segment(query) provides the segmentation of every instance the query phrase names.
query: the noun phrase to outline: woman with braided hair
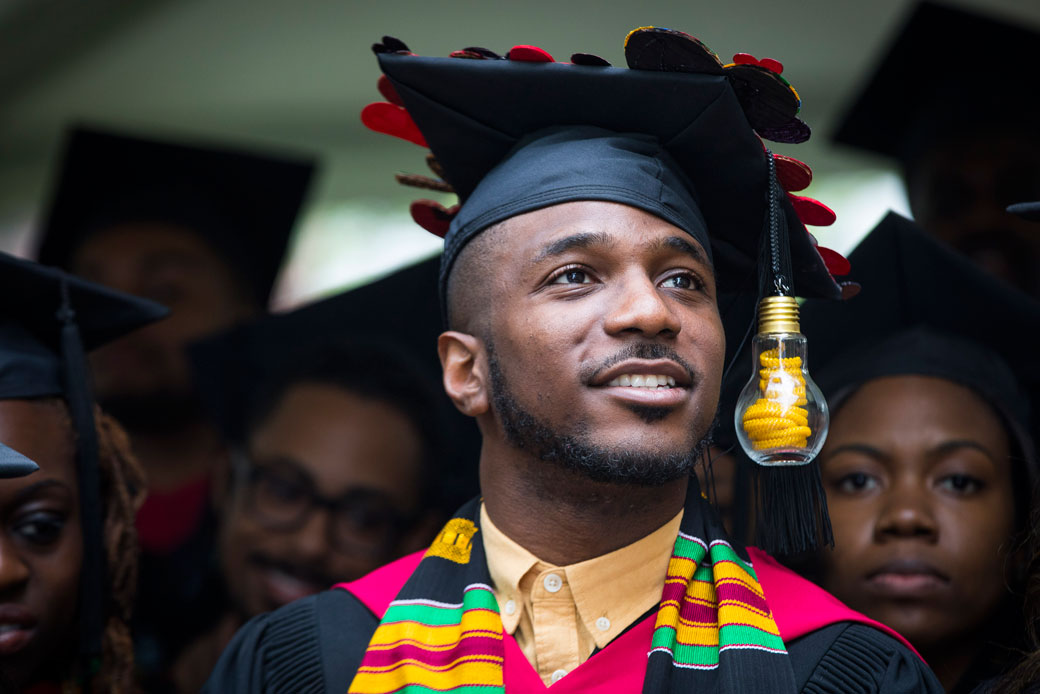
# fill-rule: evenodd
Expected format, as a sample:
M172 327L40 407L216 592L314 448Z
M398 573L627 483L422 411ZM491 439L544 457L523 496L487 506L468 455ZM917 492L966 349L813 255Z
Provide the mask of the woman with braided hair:
M40 469L22 478L0 480L0 692L134 692L134 659L128 624L137 580L137 539L134 518L145 488L142 471L131 453L125 431L92 403L86 386L84 352L164 314L162 307L94 286L45 267L0 254L0 405L0 440L36 463Z

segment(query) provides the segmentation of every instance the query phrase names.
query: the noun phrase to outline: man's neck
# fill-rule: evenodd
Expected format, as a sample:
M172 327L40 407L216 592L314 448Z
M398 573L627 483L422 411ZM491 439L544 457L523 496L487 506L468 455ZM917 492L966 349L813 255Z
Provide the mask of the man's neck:
M482 495L488 515L502 532L543 561L560 566L565 566L603 555L635 542L663 526L677 514L684 504L688 481L685 477L658 487L652 487L591 481L585 474L560 468L557 464L533 459L514 450L489 450L485 442L480 465Z
M149 490L156 492L172 491L213 471L225 453L219 434L205 422L199 421L190 423L176 431L157 433L129 432L133 450L146 472Z

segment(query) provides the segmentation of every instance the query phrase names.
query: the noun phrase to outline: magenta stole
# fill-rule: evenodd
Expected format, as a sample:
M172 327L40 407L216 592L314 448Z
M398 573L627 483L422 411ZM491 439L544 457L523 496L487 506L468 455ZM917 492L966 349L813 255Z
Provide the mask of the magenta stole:
M782 639L788 642L832 624L840 622L855 622L871 626L897 639L913 651L912 646L895 631L849 608L821 588L782 566L768 555L754 548L747 549ZM618 694L622 692L641 693L646 672L647 657L657 614L651 614L609 644L602 653L610 652L609 657L598 656L587 661L551 687L554 694ZM376 615L381 618L424 556L423 550L387 565L356 581L334 586L349 591ZM504 689L511 694L549 691L511 636L506 634L504 638Z

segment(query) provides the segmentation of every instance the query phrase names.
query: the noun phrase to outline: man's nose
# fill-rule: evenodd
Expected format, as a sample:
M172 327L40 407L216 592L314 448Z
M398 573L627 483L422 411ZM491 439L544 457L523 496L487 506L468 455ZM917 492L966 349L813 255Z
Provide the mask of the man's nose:
M619 335L627 332L640 334L647 337L676 336L682 328L678 316L666 298L650 277L633 271L619 281L611 299L612 304L605 321L605 330L611 335Z

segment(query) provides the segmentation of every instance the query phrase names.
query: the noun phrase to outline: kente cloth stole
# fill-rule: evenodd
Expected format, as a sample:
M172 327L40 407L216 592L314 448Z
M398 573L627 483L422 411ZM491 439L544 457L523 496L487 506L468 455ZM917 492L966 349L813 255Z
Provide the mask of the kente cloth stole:
M684 514L669 566L647 660L643 692L795 692L794 676L782 641L750 561L728 542L713 509L703 500L693 479ZM479 499L465 505L444 527L381 620L370 641L349 692L360 694L413 694L448 691L458 694L496 694L504 691L504 634L479 533Z

